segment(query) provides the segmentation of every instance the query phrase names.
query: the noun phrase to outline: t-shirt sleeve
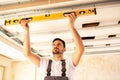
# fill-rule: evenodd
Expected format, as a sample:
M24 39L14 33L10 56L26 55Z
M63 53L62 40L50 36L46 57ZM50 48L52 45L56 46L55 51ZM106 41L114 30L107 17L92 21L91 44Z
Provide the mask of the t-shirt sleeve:
M41 76L40 80L44 80L45 75L46 77L46 72L48 64L49 59L48 58L44 58L42 57L40 61L40 65L39 69L41 73L40 76Z
M68 58L67 57L66 62L67 60L66 65L67 63L66 67L67 71L66 75L68 76L69 80L73 80L75 71L75 67L76 68L73 64L71 56L70 58Z
M49 59L47 58L41 58L40 62L40 66L41 68L47 66Z
M68 57L69 66L71 66L74 70L75 68L75 67L72 60L72 57L70 57L69 59Z

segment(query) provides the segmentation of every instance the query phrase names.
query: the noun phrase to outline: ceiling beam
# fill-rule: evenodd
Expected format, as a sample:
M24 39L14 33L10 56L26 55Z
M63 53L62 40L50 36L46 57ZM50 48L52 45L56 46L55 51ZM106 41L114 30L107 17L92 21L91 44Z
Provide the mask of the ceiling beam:
M119 4L120 2L120 1L116 0L112 1L114 0L95 0L91 1L91 0L84 1L66 0L44 0L40 1L42 0L38 0L36 1L32 1L25 3L19 3L18 1L18 4L6 5L0 6L0 12L1 10L0 14L5 14L3 15L8 14L12 13L10 14L22 12L26 11L26 12L34 10L42 10L42 11L47 9L48 10L52 9L53 10L60 9L64 9L64 8L68 9L69 7L69 9L74 8L78 8L78 6L82 8L87 8L99 6L99 7L108 5Z
M105 47L100 47L90 48L86 48L84 54L100 54L103 53L101 54L112 53L117 53L115 52L120 53L120 46L103 46ZM51 49L42 49L44 50L39 50L38 53L41 54L41 52L43 56L51 56L52 54ZM65 55L72 55L74 51L74 48L70 48L72 49L67 49L67 52L66 50Z
M96 36L104 36L111 35L115 34L113 35L117 34L115 35L120 34L120 25L118 24L114 25L101 26L89 28L78 29L79 34L81 34L81 37L85 37ZM45 32L40 32L31 34L31 41L32 43L36 42L34 43L45 41L52 41L52 39L54 39L56 37L61 37L66 40L67 39L72 39L72 36L67 36L66 38L66 35L71 35L71 33L67 30L63 32L60 30L62 32L58 33L57 32L57 30L53 29L56 31L52 33L57 33L55 34L53 34ZM38 38L38 34L37 36L38 33L40 38Z
M45 5L52 4L62 2L71 1L69 0L41 0L43 1L39 0L35 0L37 1L32 1L24 3L19 3L19 2L15 4L7 5L0 6L0 11L3 11L13 9L23 8L37 6Z
M6 44L7 45L8 45L21 52L22 52L22 46L13 40L11 39L1 32L0 33L0 41Z
M105 46L107 44L116 45L120 45L120 37L114 37L116 38L111 38L101 39L97 39L87 40L83 40L83 42L85 46L90 45L94 45L99 46L104 45ZM37 43L32 43L32 47L33 45L35 49L46 49L51 48L51 44L53 43L50 42L35 42ZM69 47L75 47L73 46L74 44L72 40L71 39L68 43L67 41L69 40L66 40L66 43L69 49ZM50 46L49 47L49 45L50 45Z

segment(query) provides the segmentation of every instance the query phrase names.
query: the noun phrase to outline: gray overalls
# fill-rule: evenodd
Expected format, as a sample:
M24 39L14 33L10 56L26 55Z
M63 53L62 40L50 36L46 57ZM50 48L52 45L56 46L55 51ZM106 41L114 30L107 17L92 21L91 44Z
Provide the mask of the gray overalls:
M62 62L62 71L61 69L62 73L61 76L51 76L51 66L52 60L50 58L48 65L47 72L47 76L43 79L46 80L69 80L67 76L66 78L66 65L65 60L61 60Z

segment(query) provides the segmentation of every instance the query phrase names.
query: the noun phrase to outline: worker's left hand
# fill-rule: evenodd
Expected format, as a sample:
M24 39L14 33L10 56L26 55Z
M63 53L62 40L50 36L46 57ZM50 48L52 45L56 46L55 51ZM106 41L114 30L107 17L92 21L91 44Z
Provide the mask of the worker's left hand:
M70 26L74 26L75 21L78 16L74 13L70 13L72 14L68 14L67 17L69 18L69 22Z

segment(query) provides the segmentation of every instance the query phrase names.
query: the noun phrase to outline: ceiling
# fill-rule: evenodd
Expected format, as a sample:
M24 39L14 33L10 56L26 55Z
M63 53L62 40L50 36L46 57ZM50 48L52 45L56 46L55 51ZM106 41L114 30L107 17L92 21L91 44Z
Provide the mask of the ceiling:
M19 24L13 25L7 25L9 26L4 25L5 20L15 18L30 16L34 16L36 15L50 13L50 14L54 13L78 10L83 10L93 8L97 9L96 10L96 15L89 15L79 16L76 21L75 26L81 36L82 37L85 48L85 53L83 54L90 54L88 55L97 54L116 53L120 53L120 5L120 1L118 0L93 0L95 1L87 0L89 1L83 0L62 0L56 0L56 2L52 2L55 0L44 0L46 1L38 0L15 0L18 2L8 3L3 2L8 0L4 0L4 1L0 3L4 3L5 4L0 4L1 5L0 10L0 42L0 54L1 54L10 58L14 60L24 60L25 58L22 54L22 48L24 36L24 31L20 26ZM71 56L71 55L74 50L75 46L70 32L68 26L68 21L67 17L62 19L57 19L40 21L32 22L28 25L30 25L30 31L31 35L30 38L32 50L35 54L38 54L42 56L47 57L51 56L51 54L52 40L57 37L59 37L65 40L67 47L67 51L65 52L65 56ZM5 45L5 46L2 45L6 44ZM19 2L22 1L24 2Z

